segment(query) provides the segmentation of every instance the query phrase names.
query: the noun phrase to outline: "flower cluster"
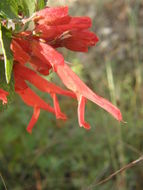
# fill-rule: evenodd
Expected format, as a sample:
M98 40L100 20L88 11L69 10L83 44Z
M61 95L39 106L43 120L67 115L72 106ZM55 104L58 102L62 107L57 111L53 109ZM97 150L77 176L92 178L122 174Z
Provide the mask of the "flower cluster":
M78 119L80 127L83 127L89 130L90 126L84 119L85 105L87 98L104 109L114 116L117 120L121 121L122 117L119 109L117 108L108 101L94 93L91 89L84 84L77 75L73 72L64 59L61 53L57 52L57 48L62 47L68 48L73 51L86 52L88 51L88 47L93 46L97 43L98 39L96 35L88 29L91 27L91 19L88 17L73 17L69 16L68 11L68 7L64 7L50 8L46 7L46 8L35 13L33 17L31 18L35 26L33 31L26 31L13 35L11 46L14 58L14 67L13 67L15 86L15 91L22 99L27 105L33 107L33 114L28 126L27 130L30 134L34 125L38 119L41 109L45 110L54 114L57 119L65 119L67 118L65 114L61 112L61 111L57 97L57 94L77 99L78 103ZM50 105L41 98L28 86L27 82L29 82L40 90L49 94L53 100L54 108ZM49 75L49 72L55 72L59 77L68 90L63 89L60 87L46 80L41 76ZM7 101L6 96L9 94L1 89L0 90L0 98L5 104Z

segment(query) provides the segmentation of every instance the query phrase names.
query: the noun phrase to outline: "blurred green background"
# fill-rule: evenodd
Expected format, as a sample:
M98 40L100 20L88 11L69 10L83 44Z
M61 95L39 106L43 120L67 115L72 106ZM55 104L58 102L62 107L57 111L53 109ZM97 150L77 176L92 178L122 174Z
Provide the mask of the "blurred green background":
M97 182L107 177L112 173L128 163L136 159L143 154L143 80L143 0L122 0L118 1L110 0L82 0L54 1L50 0L48 4L57 5L70 4L70 12L73 16L78 15L86 15L91 17L93 21L93 25L92 29L98 36L100 40L96 47L89 49L89 52L84 54L71 52L66 50L63 52L66 60L72 63L72 68L83 80L89 86L97 93L113 102L121 109L124 119L127 123L120 124L106 112L89 101L86 107L86 119L92 126L91 130L87 131L78 126L77 115L77 102L71 99L59 97L62 110L67 114L69 119L65 122L56 119L51 114L41 111L40 117L30 136L25 130L32 114L32 109L26 106L17 95L15 100L6 111L0 113L0 172L6 184L8 190L76 190L80 189L85 190L143 190L143 163L138 164L134 167L118 175L104 184L97 187L93 187ZM50 79L58 84L58 79L53 75ZM0 190L4 189L1 177L0 178ZM47 94L40 94L43 98L47 98Z

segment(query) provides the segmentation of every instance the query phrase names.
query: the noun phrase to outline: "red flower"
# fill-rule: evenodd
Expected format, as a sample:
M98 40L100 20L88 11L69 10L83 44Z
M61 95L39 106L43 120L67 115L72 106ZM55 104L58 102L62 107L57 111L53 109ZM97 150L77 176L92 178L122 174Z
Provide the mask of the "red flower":
M43 10L38 12L36 15L37 15L39 20L36 19L36 26L34 32L35 34L39 34L41 38L42 38L47 41L47 43L52 45L52 46L56 48L59 47L65 47L71 50L84 52L88 51L88 47L93 46L97 43L98 39L96 35L88 30L91 26L91 19L88 17L70 17L66 14L68 14L68 8L66 7L63 7L59 8L47 8Z
M119 109L114 106L108 101L101 97L96 94L84 84L76 74L65 64L63 67L63 65L59 65L57 68L57 73L65 85L65 86L71 90L76 94L78 102L78 115L79 125L85 127L85 128L89 128L90 127L89 124L84 121L84 110L86 99L88 99L90 100L104 109L114 116L117 120L121 121L122 120L122 116Z
M120 111L108 101L97 95L88 88L79 78L67 65L67 64L63 62L63 57L59 55L59 53L55 51L55 50L45 43L39 42L34 41L33 44L33 54L36 54L39 49L39 53L38 56L48 61L52 65L54 69L57 73L60 78L67 88L68 88L76 94L79 104L78 110L79 124L87 128L85 124L84 123L84 119L81 119L81 117L84 118L82 113L84 113L83 108L84 110L85 99L89 99L90 100L98 105L103 108L114 116L117 120L121 121L122 119L122 117ZM88 127L89 129L89 124Z
M64 38L69 36L68 32L78 30L83 30L87 29L91 27L91 19L88 17L72 17L67 23L63 24L61 23L57 25L51 25L43 24L37 25L36 23L36 27L35 30L34 30L36 34L40 34L40 36L44 39L49 41L52 40Z
M60 24L64 24L68 22L71 18L68 14L68 7L62 7L50 8L48 7L46 8L42 10L41 10L35 14L36 16L37 17L33 19L37 22L35 23L41 24L56 25Z
M63 56L55 49L58 47L65 47L71 50L76 51L80 51L84 52L88 51L88 47L93 46L97 43L98 39L96 35L92 32L88 30L91 26L91 19L87 17L72 17L68 15L68 7L61 7L57 8L46 8L36 13L34 19L35 24L35 28L32 32L28 31L17 34L12 41L11 48L13 52L15 61L14 68L15 90L20 96L27 105L33 107L33 115L27 128L28 132L31 132L33 127L36 122L38 118L40 113L40 109L43 109L56 115L56 118L66 119L66 115L62 113L59 104L57 97L57 93L58 94L71 97L77 99L78 103L78 117L79 125L84 127L89 130L90 126L87 122L86 123L84 117L85 105L87 98L107 111L114 116L117 120L122 121L122 116L119 109L117 108L108 101L94 93L91 89L84 84L79 78L70 68L66 63ZM38 72L42 75L48 75L50 70L56 72L64 84L69 90L65 90L46 80L39 75ZM40 90L49 94L53 100L54 109L47 103L38 96L34 91L30 89L26 82L27 81L29 82ZM31 65L33 69L27 68L27 62ZM0 97L1 99L1 92Z
M74 30L76 31L71 31L67 34L65 34L70 36L68 37L66 37L66 36L60 39L55 42L55 47L65 47L73 51L87 52L88 51L88 47L93 46L98 42L98 38L95 35L95 34L87 30Z
M5 91L2 89L0 89L0 100L2 100L2 103L5 104L7 103L7 97L9 93Z

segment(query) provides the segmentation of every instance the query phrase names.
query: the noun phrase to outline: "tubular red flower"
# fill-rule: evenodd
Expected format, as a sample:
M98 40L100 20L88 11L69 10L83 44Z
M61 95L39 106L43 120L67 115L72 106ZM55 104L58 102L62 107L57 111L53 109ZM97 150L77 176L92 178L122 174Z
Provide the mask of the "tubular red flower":
M53 46L56 47L65 47L73 51L87 52L88 51L88 47L96 45L97 41L98 43L98 39L97 37L94 33L87 30L77 30L69 32L69 37L65 38L57 39L55 42Z
M99 96L90 90L79 78L66 64L61 61L63 61L63 57L61 55L48 45L44 43L40 42L34 42L34 47L33 45L34 50L38 50L39 48L39 54L38 56L45 60L49 61L49 63L52 63L52 66L57 69L54 69L57 73L67 88L68 88L74 92L77 96L77 97L81 96L86 98L90 100L98 105L107 111L114 116L117 120L121 121L122 119L122 117L119 109L112 105L110 102ZM53 59L52 55L56 57L56 56L61 58L59 59ZM47 56L48 54L48 58ZM80 121L80 118L79 119Z
M83 107L84 103L85 105L83 97L90 100L104 109L112 115L118 120L120 121L122 120L122 116L120 110L116 107L113 105L108 101L94 93L91 89L86 86L72 70L65 64L63 65L58 65L56 70L58 75L61 79L62 81L68 89L72 90L77 96L78 101L80 101L79 103L79 117L82 115L82 119L83 117L83 113L81 115L80 113L82 111L81 107L82 109L84 106ZM80 121L84 121L84 120L79 118L79 122ZM83 124L83 122L81 122L79 123Z
M62 7L50 8L48 7L44 9L39 11L39 12L36 13L36 17L33 19L37 22L35 23L42 24L55 25L59 24L63 24L68 23L71 18L70 17L68 14L68 7Z
M66 115L65 114L61 112L58 101L55 91L60 94L64 94L69 96L73 96L73 93L62 89L51 83L47 81L41 77L37 75L34 71L19 64L15 64L14 68L15 84L15 90L20 96L27 105L33 107L33 109L42 109L46 110L55 114L57 119L63 119L63 120L67 119ZM31 90L25 82L24 80L27 80L33 84L37 87L42 91L50 93L53 99L54 107L54 109L44 101L37 95L36 95L34 91ZM39 117L35 117L35 110L34 112L29 125L27 126L31 129L33 128L28 126L34 126L37 120L35 118L39 119L37 118Z
M65 39L65 36L63 34L67 33L71 31L79 30L83 30L87 29L91 27L91 19L88 17L72 17L70 21L68 21L70 22L65 24L53 25L41 24L36 26L34 32L35 30L35 33L39 34L41 38L43 38L48 41L51 41L57 39L63 38L63 35ZM66 36L67 38L67 35Z
M88 17L72 17L68 15L68 7L47 8L48 7L35 13L33 20L35 24L35 29L32 31L19 32L21 33L15 35L12 41L11 46L11 50L13 51L14 59L14 69L15 90L20 96L27 105L33 107L33 114L28 126L27 131L31 133L33 127L37 121L40 114L40 109L42 109L55 114L57 119L66 119L66 115L62 113L58 101L57 94L71 97L77 99L78 103L78 107L77 111L78 115L78 121L80 126L89 129L91 125L84 120L85 110L85 104L87 99L88 99L101 107L111 114L115 118L120 121L122 120L122 116L120 110L113 105L107 100L99 96L95 93L81 81L77 75L71 70L69 66L64 62L64 57L55 49L61 47L65 47L73 51L87 52L89 47L93 46L98 42L98 37L92 32L88 29L91 27L91 19ZM46 80L39 75L39 73L42 75L48 75L52 71L56 72L64 84L69 90L65 90L50 82ZM50 94L53 100L53 104L54 108L52 107L42 99L27 85L26 81L30 82L33 85L37 88L42 91ZM3 93L0 88L0 98L5 104L7 101L6 96L9 94ZM28 68L26 62L32 66L32 69Z
M9 93L2 89L0 89L0 100L2 100L2 103L5 104L7 103L7 97Z
M60 118L65 120L66 119L66 115L61 112L56 94L59 94L72 97L73 98L75 98L76 97L74 93L70 92L71 91L63 90L63 89L48 81L44 79L35 72L28 68L19 64L15 64L14 69L14 71L17 78L18 76L20 80L26 80L31 83L35 86L40 90L44 92L46 92L50 94L53 99L54 106L56 117L56 118ZM24 91L26 87L24 85ZM17 89L17 86L16 87Z

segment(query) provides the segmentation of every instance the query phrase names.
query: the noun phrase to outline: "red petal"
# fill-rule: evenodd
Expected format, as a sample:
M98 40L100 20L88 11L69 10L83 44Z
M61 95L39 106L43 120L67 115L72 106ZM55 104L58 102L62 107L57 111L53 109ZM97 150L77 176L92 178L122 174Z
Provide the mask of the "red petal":
M13 50L14 60L20 62L18 63L25 64L27 62L29 62L27 61L31 58L30 57L23 49L15 40L12 40L11 47L12 52Z
M90 28L92 24L91 19L88 17L72 17L70 22L69 25L71 25L74 31L74 29L83 29Z
M90 125L86 122L85 121L84 119L85 109L86 98L82 96L79 96L78 99L78 119L80 127L82 127L82 126L87 129L90 129Z
M51 25L64 24L69 22L70 21L70 17L68 15L68 7L64 7L48 8L48 7L44 9L39 11L40 12L36 12L36 16L38 16L35 21L39 23L40 24L46 24ZM39 16L39 20L38 18Z
M59 53L53 48L49 45L41 42L39 41L33 40L32 45L32 51L33 55L37 56L39 58L44 62L46 62L46 61L51 64L51 65L56 72L56 70L57 65L59 65L64 64L64 60L63 56Z
M61 119L66 120L67 118L65 114L61 112L58 100L56 94L52 94L52 96L54 104L55 111L56 117L57 119Z
M34 69L35 70L42 74L43 75L48 75L49 74L49 70L52 68L50 64L45 63L42 61L37 57L32 56L30 60L29 61L31 65Z
M18 93L25 103L26 104L29 106L35 107L36 106L42 109L50 112L55 114L55 112L53 108L43 100L33 91L27 86L27 89L26 87L25 89L26 83L23 81L20 83L25 84L24 88L22 89L21 85L20 84L17 79L16 81L15 79L15 89L16 93ZM19 77L19 82L21 79Z
M83 29L87 29L87 28L91 27L91 19L88 17L73 17L68 24L52 25L53 26L43 24L37 25L35 29L35 32L40 34L40 37L43 38L48 41L48 42L56 39L59 38L64 35L64 33L77 30L77 29L79 30Z
M43 78L35 72L32 70L26 67L19 64L15 64L14 69L14 71L16 76L20 76L23 80L27 80L28 81L38 88L40 90L44 92L50 93L54 93L63 95L73 97L71 98L75 98L76 97L74 93L66 90L64 90L61 88L50 82Z
M28 125L27 130L29 133L32 133L32 130L39 117L40 113L40 108L39 108L35 106L34 108L32 117Z
M40 37L45 39L46 40L50 41L55 39L56 38L64 32L64 29L62 32L62 28L61 30L57 25L55 26L51 26L43 24L41 24L37 26L36 25L35 32L40 34Z
M59 65L57 68L57 73L67 88L68 88L77 94L77 96L81 95L86 98L90 100L98 105L114 116L117 120L121 121L122 120L122 116L120 110L109 102L109 101L101 97L96 94L82 82L78 76L65 64L66 65Z
M14 38L13 41L15 41L22 49L23 50L25 51L23 52L30 53L31 52L31 48L30 44L29 35L26 37L29 39L26 39L23 33L24 32L17 34L21 37Z
M55 41L55 45L57 42L57 47L59 46L63 46L73 51L87 52L88 51L88 47L93 46L95 46L98 41L98 38L94 33L87 30L81 31L82 30L77 30L75 31L71 31L70 33L71 37L63 39L63 40L56 42Z

